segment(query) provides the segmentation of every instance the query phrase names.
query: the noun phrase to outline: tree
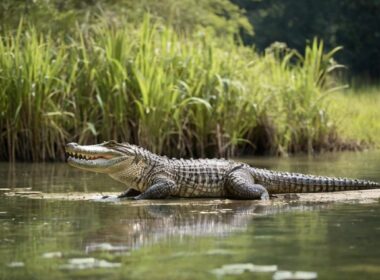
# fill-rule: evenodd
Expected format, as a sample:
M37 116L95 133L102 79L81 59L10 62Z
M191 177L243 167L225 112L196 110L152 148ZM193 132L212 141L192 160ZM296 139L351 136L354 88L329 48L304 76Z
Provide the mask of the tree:
M246 10L247 15L255 30L255 37L243 33L244 43L253 44L262 51L274 41L284 42L290 47L302 51L307 41L311 41L314 37L318 37L326 43L327 48L331 49L337 46L343 46L344 50L337 55L339 62L347 65L353 75L369 76L374 79L379 79L380 75L380 41L380 21L377 17L380 13L380 0L359 0L355 1L343 0L304 1L290 0L285 1L277 0L268 0L264 1L258 0L232 0L240 7Z
M106 20L115 24L134 23L140 23L145 13L150 13L157 21L161 21L174 27L180 32L190 32L200 27L209 29L213 32L220 36L238 34L239 30L243 30L248 34L252 34L252 28L242 9L228 0L185 0L181 1L173 0L161 0L163 1L149 0L134 1L126 0L87 0L83 1L69 0L2 0L0 4L0 27L9 29L17 27L22 17L27 24L33 24L39 31L44 32L49 31L55 34L68 33L78 25L94 25L101 20Z

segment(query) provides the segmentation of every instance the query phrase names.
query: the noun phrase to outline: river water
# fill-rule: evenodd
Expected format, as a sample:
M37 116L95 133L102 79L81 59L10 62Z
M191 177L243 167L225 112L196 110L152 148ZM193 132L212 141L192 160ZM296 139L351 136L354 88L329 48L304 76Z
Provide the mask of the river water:
M123 186L104 175L89 173L74 169L64 164L54 164L0 163L0 279L257 279L288 279L285 274L294 273L304 279L380 279L380 201L367 203L299 204L265 206L255 201L240 201L199 199L193 200L181 199L158 201L116 203L112 202L35 199L3 195L8 191L41 191L45 193L79 192L83 193L123 191ZM302 156L286 158L245 158L239 159L258 167L323 175L355 177L380 181L380 151L360 153L325 154L315 157Z

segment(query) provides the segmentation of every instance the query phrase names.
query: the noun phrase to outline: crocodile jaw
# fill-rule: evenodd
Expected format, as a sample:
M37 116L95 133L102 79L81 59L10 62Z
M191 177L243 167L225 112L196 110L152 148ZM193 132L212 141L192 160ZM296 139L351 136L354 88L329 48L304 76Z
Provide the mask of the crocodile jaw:
M74 167L90 171L104 173L110 173L111 168L121 162L122 162L128 158L125 154L103 146L101 145L90 145L82 146L75 143L68 143L65 148L68 156L67 160L68 164Z

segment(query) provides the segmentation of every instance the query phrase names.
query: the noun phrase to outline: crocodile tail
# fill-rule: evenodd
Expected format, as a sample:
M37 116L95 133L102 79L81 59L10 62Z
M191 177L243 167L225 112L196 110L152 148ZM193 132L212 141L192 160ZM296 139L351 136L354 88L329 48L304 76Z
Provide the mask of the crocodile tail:
M380 184L376 182L364 180L344 178L328 177L308 175L297 173L277 172L264 169L251 168L251 173L256 183L265 186L269 193L295 193L324 192L343 191L350 190L373 189L380 188Z

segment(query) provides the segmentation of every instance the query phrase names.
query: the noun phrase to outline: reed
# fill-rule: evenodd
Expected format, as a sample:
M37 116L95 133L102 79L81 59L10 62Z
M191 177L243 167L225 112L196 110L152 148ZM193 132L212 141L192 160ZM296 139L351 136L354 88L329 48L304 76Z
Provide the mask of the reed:
M31 28L23 34L20 28L16 34L8 34L1 37L0 44L0 93L1 115L0 125L2 150L0 158L7 159L21 158L28 160L35 160L53 158L63 153L63 146L68 136L65 123L69 123L68 119L74 117L73 113L65 110L65 101L69 94L67 87L70 80L66 78L66 74L70 72L71 65L67 63L66 47L61 45L58 49L54 44L51 36L43 37L38 34L35 29Z
M40 35L33 27L19 28L17 33L2 34L0 41L0 131L1 159L47 160L64 158L63 147L67 141L77 141L86 144L112 139L132 142L146 147L158 153L180 156L231 156L248 147L275 153L297 152L301 151L312 152L338 140L330 136L336 134L336 126L328 110L331 101L330 92L335 89L330 72L340 66L330 62L336 50L325 54L322 42L315 40L306 49L304 56L280 46L269 49L266 54L260 55L250 48L241 45L232 39L221 38L202 32L187 34L179 34L169 27L156 24L147 16L140 26L100 24L88 30L82 30L79 26L76 34L69 40L58 40L51 34Z
M329 137L335 131L332 124L327 111L328 105L331 101L330 94L335 91L341 88L341 86L336 86L331 74L334 70L343 67L332 60L333 56L341 48L337 48L325 53L323 47L323 42L315 38L311 44L306 47L304 56L292 50L288 50L285 46L274 47L266 56L269 61L269 72L266 76L270 79L268 82L271 93L276 101L274 102L275 107L268 109L278 113L272 118L277 119L274 123L278 125L275 131L275 137L278 148L278 152L284 151L296 152L305 151L309 153L313 153L315 149L319 150L325 146L329 145Z

